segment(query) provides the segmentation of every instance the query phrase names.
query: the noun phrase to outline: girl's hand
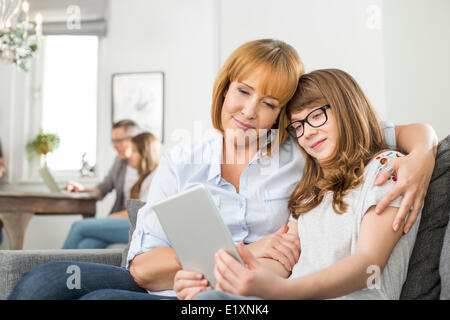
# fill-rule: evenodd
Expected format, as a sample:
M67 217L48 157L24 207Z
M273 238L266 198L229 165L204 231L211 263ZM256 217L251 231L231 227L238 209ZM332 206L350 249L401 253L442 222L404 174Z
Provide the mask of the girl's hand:
M251 253L245 247L241 241L236 247L242 259L246 263L246 267L242 265L224 250L219 250L215 256L215 264L214 273L216 280L216 290L222 291L237 295L246 296L257 296L266 299L273 299L277 298L277 292L281 289L283 279L272 272L262 267Z
M401 204L393 223L393 228L396 232L401 222L406 216L411 208L403 231L407 233L415 222L424 201L431 178L435 163L435 157L433 151L426 154L418 152L408 154L410 155L389 160L387 164L393 168L397 178L396 184L380 201L377 205L375 211L378 215L385 210L393 200L402 195L403 197ZM388 171L384 169L380 171L374 185L381 185L386 182L390 175Z
M298 262L300 251L300 243L298 235L290 233L288 233L288 227L285 223L277 232L252 243L247 245L247 248L255 258L271 258L280 262L288 272L292 271L293 266Z
M191 300L200 292L211 289L208 280L204 278L203 274L196 272L189 271L183 270L179 270L176 274L174 280L174 286L173 288L179 300Z

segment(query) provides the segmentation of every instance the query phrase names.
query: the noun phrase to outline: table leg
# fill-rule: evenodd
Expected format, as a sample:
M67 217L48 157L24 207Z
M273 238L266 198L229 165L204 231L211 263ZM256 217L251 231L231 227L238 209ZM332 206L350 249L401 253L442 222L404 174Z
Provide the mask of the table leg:
M9 244L9 249L14 250L19 250L23 248L24 236L29 222L33 215L33 213L0 213L0 218L3 222L4 227L7 232L8 236Z

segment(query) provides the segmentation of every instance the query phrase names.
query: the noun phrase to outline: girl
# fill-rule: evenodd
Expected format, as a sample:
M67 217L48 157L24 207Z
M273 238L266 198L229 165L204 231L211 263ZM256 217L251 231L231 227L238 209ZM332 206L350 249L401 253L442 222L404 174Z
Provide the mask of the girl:
M159 164L161 153L161 145L159 141L152 133L145 132L134 136L131 140L132 144L130 157L127 160L130 166L134 168L138 171L138 179L130 189L130 199L139 199L143 201L146 201L152 178L151 173L155 171Z
M284 279L263 268L240 243L237 248L248 267L243 267L222 250L216 254L215 274L217 281L217 290L239 295L255 296L267 299L319 299L336 298L361 299L398 299L407 273L408 263L414 244L419 223L415 223L409 233L402 236L404 221L394 232L390 227L400 205L400 197L391 202L383 215L376 215L374 208L383 196L395 185L397 179L394 175L383 186L375 186L374 182L379 171L386 167L388 160L403 156L398 151L387 149L377 117L368 100L354 79L345 72L334 69L314 71L301 77L297 91L287 108L287 116L290 122L286 129L292 137L296 139L306 159L302 177L288 203L289 210L298 222L298 233L301 245L301 255L289 279ZM205 299L217 297L216 293L204 293L196 298Z
M125 207L121 211L112 213L106 218L88 218L75 222L72 226L68 236L65 241L62 249L84 249L105 248L109 245L115 243L127 243L129 239L130 222ZM131 139L130 155L127 159L128 165L138 171L138 180L130 187L129 198L134 199L139 199L143 201L147 199L148 192L153 176L151 174L157 167L160 161L161 147L159 140L152 134L148 132L144 132L135 136Z

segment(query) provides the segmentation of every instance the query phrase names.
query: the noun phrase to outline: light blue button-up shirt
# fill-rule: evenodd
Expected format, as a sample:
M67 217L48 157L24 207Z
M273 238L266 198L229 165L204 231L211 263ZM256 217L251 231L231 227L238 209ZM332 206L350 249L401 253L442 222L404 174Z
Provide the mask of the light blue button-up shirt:
M221 173L223 138L219 131L212 137L188 147L182 145L176 146L164 152L159 165L154 175L146 205L139 210L137 218L136 228L132 236L126 264L127 270L131 260L139 254L160 246L171 247L154 211L152 205L170 196L193 187L202 183L209 191L235 243L242 241L246 244L251 243L275 232L284 224L288 222L290 214L287 207L287 200L301 178L305 160L294 140L290 137L268 157L263 157L264 147L260 149L241 174L238 193L233 185L222 178ZM387 122L383 122L384 133L389 144L395 144L395 134L393 125ZM154 291L147 290L153 294L176 296L174 290ZM278 137L273 133L271 141L276 142Z

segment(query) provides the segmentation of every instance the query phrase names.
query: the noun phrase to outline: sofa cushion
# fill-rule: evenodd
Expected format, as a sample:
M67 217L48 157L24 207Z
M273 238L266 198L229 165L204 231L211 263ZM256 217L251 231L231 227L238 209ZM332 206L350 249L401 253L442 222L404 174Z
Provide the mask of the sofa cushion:
M407 278L403 286L400 299L439 299L441 287L439 271L440 258L445 232L449 221L450 203L450 135L439 143L435 166L427 193L424 203L420 224L414 248L410 259Z
M36 267L45 263L57 261L80 261L105 264L119 266L121 262L121 250L115 249L114 250L96 249L44 249L40 250L0 250L0 300L4 300L7 298L21 276L25 273Z
M127 213L129 217L131 226L130 225L129 236L129 240L127 246L123 249L121 265L123 267L127 266L126 265L126 261L130 245L131 240L136 226L137 216L137 214L140 208L145 205L145 202L139 200L133 199L128 199L126 203Z

